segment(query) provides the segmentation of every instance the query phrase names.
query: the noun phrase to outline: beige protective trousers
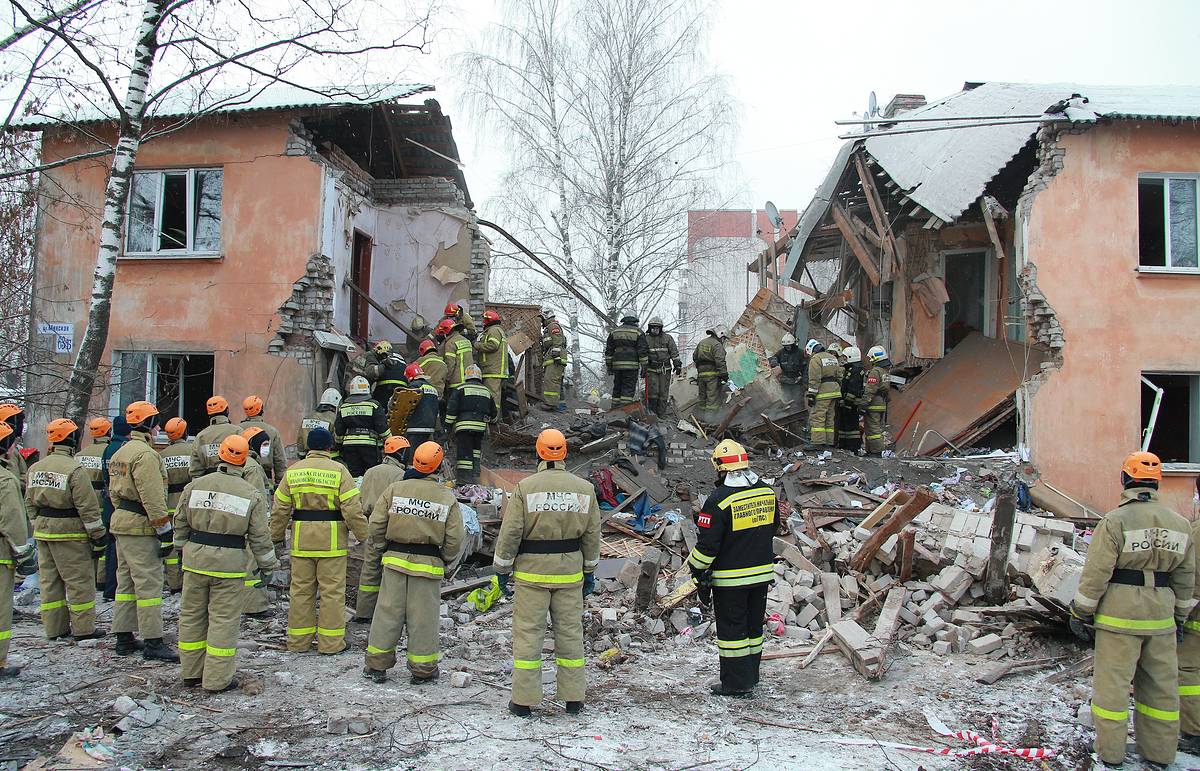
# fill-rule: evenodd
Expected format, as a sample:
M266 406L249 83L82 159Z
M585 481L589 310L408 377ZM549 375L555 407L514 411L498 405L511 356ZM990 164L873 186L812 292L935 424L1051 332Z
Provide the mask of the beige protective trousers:
M583 608L582 588L578 586L560 589L543 589L518 583L515 592L515 607L513 617L513 640L514 660L512 700L515 704L532 707L541 703L543 697L541 672L543 647L548 610L553 627L557 670L557 699L561 701L585 701L586 684L582 618Z
M86 540L39 541L38 545L38 564L41 599L40 609L44 631L47 638L55 638L69 633L78 636L91 635L95 629L95 587L90 542Z
M1107 765L1122 764L1125 754L1129 708L1129 690L1132 682L1134 697L1134 721L1137 751L1145 760L1165 764L1173 763L1176 753L1180 722L1176 645L1175 634L1147 636L1128 635L1096 629L1092 709L1096 734L1095 751Z
M175 547L164 560L164 574L167 585L171 592L178 592L182 589L183 581L183 573L181 565L181 550Z
M15 574L15 566L10 564L0 564L0 668L7 666L7 656L10 644L13 612L13 593Z
M815 445L834 445L835 441L837 393L823 394L818 393L809 413L810 437L811 443Z
M382 554L379 548L368 543L364 545L364 555L361 568L355 610L355 617L359 619L373 619L381 588L383 570L381 562Z
M251 552L247 547L246 552L247 559L246 576L243 581L244 587L243 595L244 605L242 612L247 613L258 613L268 610L270 605L267 586L258 577L258 562Z
M1182 732L1191 735L1200 735L1200 629L1193 629L1186 627L1183 642L1178 647L1180 707ZM1198 622L1187 622L1192 625Z
M502 391L504 379L497 377L490 377L485 375L483 379L483 384L491 392L496 409L497 422L502 414Z
M161 608L164 579L163 559L159 557L160 543L157 536L119 535L115 536L118 562L112 633L139 632L144 639L163 638L163 628Z
M186 680L200 678L202 687L211 691L223 690L232 681L236 668L236 647L245 595L244 581L240 578L221 578L185 571L180 609L179 630L179 642L182 678Z
M367 667L377 670L387 670L395 665L397 644L401 636L407 632L407 663L409 671L417 677L430 677L437 674L440 656L439 621L441 579L416 577L390 569L384 569L377 610L371 625L365 662Z
M564 398L561 393L563 377L565 370L565 366L557 363L544 364L543 375L543 401L550 406L555 406Z
M315 635L319 653L334 654L346 649L345 622L346 556L313 558L292 556L291 564L290 602L288 616L288 651L309 652ZM320 594L320 606L318 615L317 600L318 587Z

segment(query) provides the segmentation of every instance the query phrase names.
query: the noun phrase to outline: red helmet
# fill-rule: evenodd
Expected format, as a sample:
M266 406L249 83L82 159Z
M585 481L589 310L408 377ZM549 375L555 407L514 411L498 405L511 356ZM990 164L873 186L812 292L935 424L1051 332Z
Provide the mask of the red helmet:
M408 365L405 370L405 379L411 381L418 378L422 378L426 375L419 364L414 362Z
M450 334L454 328L454 322L450 319L447 318L440 321L435 330L435 334L439 334L445 336Z
M482 315L482 319L485 326L497 323L501 321L499 314L493 310L486 310Z
M435 343L432 340L426 339L421 341L419 348L419 353L423 355L436 349Z
M445 306L444 313L444 317L450 317L457 318L460 316L462 309L460 305L451 301Z

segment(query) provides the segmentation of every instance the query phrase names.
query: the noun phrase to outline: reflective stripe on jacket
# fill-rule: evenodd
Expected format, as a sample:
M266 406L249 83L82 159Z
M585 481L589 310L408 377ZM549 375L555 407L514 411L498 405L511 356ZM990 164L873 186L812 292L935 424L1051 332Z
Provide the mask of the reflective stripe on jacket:
M53 445L47 457L28 467L25 499L28 509L33 516L34 538L43 541L86 540L102 536L106 530L101 519L101 512L87 471L76 463L70 448L64 445ZM54 510L54 516L40 515L40 509ZM74 512L73 516L62 516Z
M840 398L841 394L840 388L841 368L836 356L826 351L813 353L809 363L807 383L807 394L815 395L817 399L833 399Z
M506 334L499 323L493 323L486 327L481 337L475 346L475 351L478 355L478 363L484 378L508 378L507 368L508 350Z
M456 388L462 385L466 379L466 369L474 363L473 350L471 343L456 329L446 339L441 350L442 357L445 361L448 370L446 388Z
M461 512L454 494L437 480L429 477L396 481L387 486L372 506L370 515L369 536L372 547L383 554L381 564L386 568L412 576L439 579L443 577L445 564L455 559L462 547L465 535ZM437 550L438 554L416 553L422 546ZM404 545L413 545L413 550L406 549Z
M778 504L774 490L756 477L747 486L732 486L728 475L725 482L712 491L696 516L698 539L688 558L689 564L700 571L711 571L713 587L731 587L771 582L774 578L773 540L778 522Z
M448 427L452 426L455 433L465 430L484 432L488 424L496 415L495 402L490 391L479 382L469 381L461 387L456 389L447 400L445 422Z
M697 376L701 378L728 377L728 371L726 361L726 353L724 345L719 338L709 335L698 344L693 353L693 361L697 369Z
M333 518L326 520L296 519L293 524L292 557L338 557L347 555L348 528L361 540L366 540L366 520L363 513L360 491L348 469L341 463L330 458L327 451L310 450L307 458L294 464L288 469L275 493L270 525L273 542L283 541L288 525L295 511L327 513Z

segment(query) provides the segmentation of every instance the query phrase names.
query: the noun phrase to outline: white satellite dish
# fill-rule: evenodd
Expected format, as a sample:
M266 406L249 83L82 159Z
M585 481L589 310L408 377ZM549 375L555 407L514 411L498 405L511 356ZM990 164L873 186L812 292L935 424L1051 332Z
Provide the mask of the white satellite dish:
M775 228L783 228L783 221L776 206L771 201L767 201L765 205L765 210L768 216L769 220Z
M872 117L879 115L877 103L877 98L875 92L871 91L869 95L868 106L868 115Z

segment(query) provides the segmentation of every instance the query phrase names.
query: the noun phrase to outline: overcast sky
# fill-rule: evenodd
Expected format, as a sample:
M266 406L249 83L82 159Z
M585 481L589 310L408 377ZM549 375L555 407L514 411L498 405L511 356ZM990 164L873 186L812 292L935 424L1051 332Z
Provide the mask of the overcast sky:
M869 92L875 91L881 109L895 93L920 93L932 99L959 91L964 81L1072 82L1096 84L1200 84L1200 2L1189 0L1069 0L990 3L956 0L907 2L864 0L846 3L796 2L792 0L713 0L716 18L709 56L730 81L730 90L741 103L741 130L727 184L738 208L760 207L769 198L782 209L804 208L840 144L833 121L866 110ZM434 55L420 63L416 75L438 86L437 97L452 118L469 185L478 206L498 194L499 175L505 164L502 150L467 121L452 74L443 57L463 47L499 15L494 0L461 0L449 31L436 42Z

